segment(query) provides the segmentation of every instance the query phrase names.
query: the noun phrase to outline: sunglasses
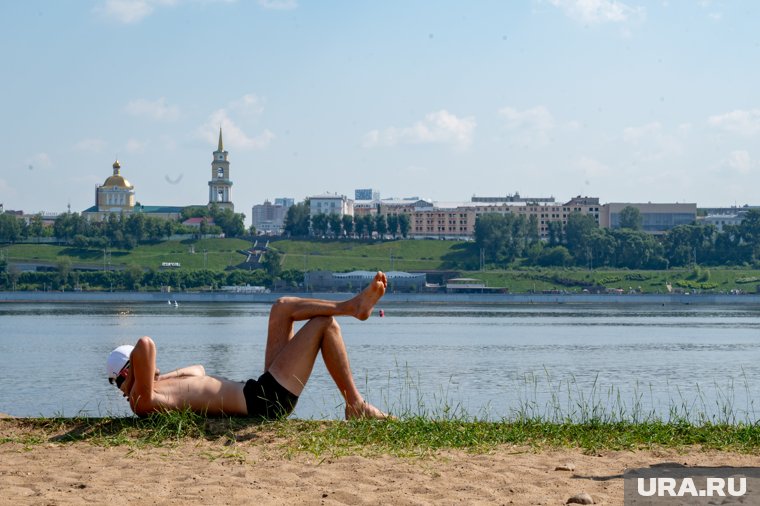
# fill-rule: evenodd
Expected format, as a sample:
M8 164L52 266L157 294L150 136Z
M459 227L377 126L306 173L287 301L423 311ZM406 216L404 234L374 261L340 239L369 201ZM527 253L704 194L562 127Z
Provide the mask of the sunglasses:
M108 378L110 384L114 384L120 389L123 383L128 375L128 371L130 367L130 361L128 360L119 372L116 378Z

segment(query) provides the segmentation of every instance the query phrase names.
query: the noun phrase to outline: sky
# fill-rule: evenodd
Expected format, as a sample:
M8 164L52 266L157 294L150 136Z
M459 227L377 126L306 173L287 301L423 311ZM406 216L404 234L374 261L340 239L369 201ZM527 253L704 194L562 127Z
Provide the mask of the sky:
M750 0L721 1L549 0L501 1L163 0L0 1L0 64L4 74L0 82L0 149L0 204L29 213L79 211L94 205L95 188L109 176L116 158L143 205L207 204L212 157L221 126L229 156L235 209L250 218L252 205L280 197L302 198L330 191L352 197L356 188L372 188L384 198L420 197L441 201L468 201L473 196L552 196L563 202L577 195L597 197L603 202L696 202L699 207L760 204L760 3Z

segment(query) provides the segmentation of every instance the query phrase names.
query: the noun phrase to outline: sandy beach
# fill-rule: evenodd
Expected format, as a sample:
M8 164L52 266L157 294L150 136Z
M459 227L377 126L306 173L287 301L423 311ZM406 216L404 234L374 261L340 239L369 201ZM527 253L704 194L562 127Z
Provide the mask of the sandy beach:
M589 455L577 449L536 449L505 445L484 453L445 451L421 457L400 457L385 455L331 457L287 452L275 437L259 433L231 440L186 439L177 444L159 447L127 445L101 447L90 442L60 443L48 432L31 433L39 439L31 443L18 442L21 435L30 436L29 431L12 420L0 420L0 501L4 504L252 504L263 505L298 504L330 505L347 504L485 504L560 505L576 494L587 492L597 504L622 505L624 470L668 463L689 466L757 466L758 456L723 452L706 452L694 447L685 450L607 451Z

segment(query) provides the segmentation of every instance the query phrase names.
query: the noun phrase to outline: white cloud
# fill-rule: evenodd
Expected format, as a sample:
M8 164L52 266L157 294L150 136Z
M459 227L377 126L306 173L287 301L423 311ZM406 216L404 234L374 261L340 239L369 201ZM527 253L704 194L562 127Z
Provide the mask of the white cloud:
M268 129L256 136L250 136L237 124L236 119L258 115L263 111L264 100L254 94L247 94L240 98L229 103L226 107L218 109L211 114L206 122L198 128L197 133L198 137L215 145L218 139L220 125L223 130L223 137L225 148L230 147L241 149L264 149L275 139L275 135Z
M76 143L73 147L74 150L79 151L95 153L101 153L106 146L105 141L95 138L85 138Z
M261 7L265 9L276 10L291 10L297 8L298 4L297 0L259 0L258 2Z
M133 116L146 118L158 121L171 121L176 120L179 116L179 107L167 105L165 97L161 97L153 101L145 99L136 99L129 102L124 109L127 113Z
M760 109L752 109L750 110L736 110L724 114L711 116L708 121L710 125L727 131L745 136L753 136L760 133Z
M182 3L188 3L188 0L105 0L94 7L93 11L101 16L126 24L136 23L147 17L153 13L157 7L171 7L176 6ZM191 0L200 3L231 3L237 0Z
M640 7L631 7L624 3L614 0L549 0L549 3L562 10L567 16L578 21L589 24L614 23L626 22L632 19L643 17L645 11Z
M225 148L231 147L245 150L252 149L254 150L266 148L276 136L267 129L257 136L250 136L241 129L230 116L226 109L218 109L211 114L207 122L199 128L199 137L215 145L218 139L220 125L223 131L223 137Z
M390 127L383 130L373 130L364 135L363 147L388 146L395 146L401 144L448 144L459 150L467 149L471 145L476 123L473 117L460 118L444 110L427 114L423 120L407 127Z
M518 133L518 140L526 144L544 145L548 142L551 132L557 127L557 123L549 110L544 106L538 106L522 111L509 107L504 107L497 112L504 120L507 128ZM567 127L572 130L577 129L578 125L574 122L570 122Z
M135 23L140 21L152 13L156 5L172 5L177 2L173 0L107 0L101 4L96 6L94 10L105 17L126 24Z
M737 150L731 152L725 163L728 167L741 174L749 174L756 164L752 159L749 153L745 150Z

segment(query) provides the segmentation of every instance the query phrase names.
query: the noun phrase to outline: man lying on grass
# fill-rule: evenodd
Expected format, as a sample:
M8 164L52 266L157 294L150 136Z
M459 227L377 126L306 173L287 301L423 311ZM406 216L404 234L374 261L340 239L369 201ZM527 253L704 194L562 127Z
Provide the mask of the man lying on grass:
M360 320L367 320L377 302L385 292L388 281L384 273L378 272L368 287L352 299L340 302L292 297L282 297L272 306L269 317L264 373L256 380L251 379L244 383L206 375L203 366L196 365L159 375L156 366L156 346L150 337L141 337L135 346L122 345L110 353L107 363L109 381L117 386L127 398L134 413L140 415L161 411L190 409L194 412L211 416L245 416L272 419L286 416L291 413L312 371L317 355L321 351L325 365L346 403L345 418L387 418L388 415L365 401L355 386L340 328L334 316L352 316ZM294 321L309 320L301 329L294 333Z

